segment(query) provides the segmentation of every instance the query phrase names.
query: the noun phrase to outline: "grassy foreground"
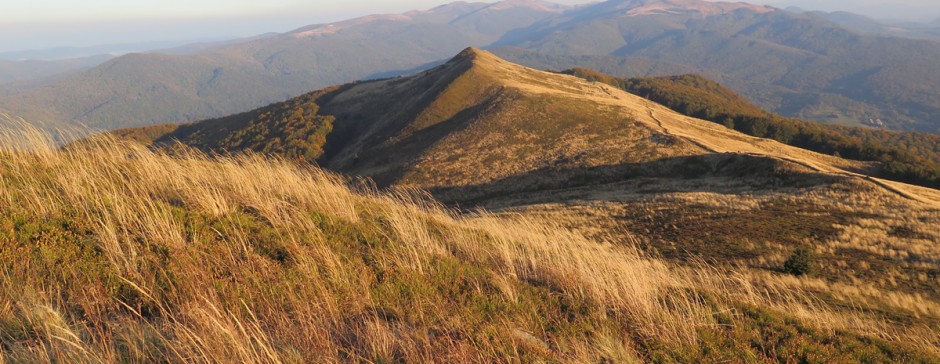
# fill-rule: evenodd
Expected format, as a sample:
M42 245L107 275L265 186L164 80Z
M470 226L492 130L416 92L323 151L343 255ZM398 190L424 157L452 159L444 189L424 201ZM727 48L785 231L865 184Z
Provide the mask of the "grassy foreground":
M788 285L790 278L752 280L748 275L708 267L680 268L646 256L633 247L588 239L552 222L520 215L456 214L411 191L381 193L365 188L350 189L345 179L321 170L257 156L213 157L183 150L167 155L104 136L60 150L42 133L27 131L2 135L0 145L17 146L0 154L0 362L520 362L679 362L702 361L768 362L937 361L937 336L927 328L893 326L862 310L828 307L823 301Z

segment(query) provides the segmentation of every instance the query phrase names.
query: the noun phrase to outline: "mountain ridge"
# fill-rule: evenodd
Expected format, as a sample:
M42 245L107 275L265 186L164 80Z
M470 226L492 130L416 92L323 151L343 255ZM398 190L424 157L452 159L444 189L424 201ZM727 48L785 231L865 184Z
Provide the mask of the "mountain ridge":
M562 71L592 81L602 82L659 103L685 115L708 120L749 135L777 140L786 144L826 154L843 156L849 159L879 162L877 175L889 179L935 188L940 187L940 136L927 133L901 133L865 128L843 127L784 117L764 111L718 83L696 75L684 75L663 77L622 79L583 69Z
M361 82L330 88L304 96L303 101L319 107L318 112L332 118L331 130L321 142L320 164L343 173L374 179L380 186L411 185L426 189L452 189L462 186L481 185L527 173L549 173L553 170L577 169L648 164L657 173L677 173L668 165L660 165L657 160L677 159L705 163L732 163L720 168L731 171L735 163L754 163L764 158L774 173L818 174L846 178L863 178L858 173L873 168L871 163L846 160L793 147L774 141L744 135L714 123L688 117L619 89L585 81L576 77L540 71L513 64L485 51L468 48L443 65L408 77ZM866 181L912 199L927 203L937 197L922 188L864 177ZM188 133L179 134L181 129L156 139L157 144L188 140ZM224 118L200 124L223 123ZM198 130L199 123L185 127Z

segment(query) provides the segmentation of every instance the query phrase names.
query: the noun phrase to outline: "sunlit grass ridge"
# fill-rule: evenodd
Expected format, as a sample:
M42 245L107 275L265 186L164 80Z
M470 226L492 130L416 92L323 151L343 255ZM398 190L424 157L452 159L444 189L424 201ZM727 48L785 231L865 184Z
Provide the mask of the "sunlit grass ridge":
M59 149L46 134L27 129L0 135L0 145L20 147L0 152L0 346L5 360L82 362L167 360L175 362L255 362L416 361L420 362L561 360L566 361L602 361L685 360L762 355L732 349L742 323L755 320L753 311L770 326L783 323L824 338L847 329L845 346L826 344L828 358L845 358L856 344L917 338L916 348L887 347L863 354L876 358L918 359L939 341L919 331L895 331L861 312L835 313L791 284L768 279L760 284L745 274L719 272L703 264L697 269L674 268L631 247L588 239L553 222L520 215L459 215L442 207L415 191L379 192L365 188L350 188L345 178L317 169L255 155L211 156L183 149L167 155L103 135ZM701 351L703 345L726 346L725 352ZM862 331L875 333L872 338L857 339ZM775 353L779 358L800 353Z

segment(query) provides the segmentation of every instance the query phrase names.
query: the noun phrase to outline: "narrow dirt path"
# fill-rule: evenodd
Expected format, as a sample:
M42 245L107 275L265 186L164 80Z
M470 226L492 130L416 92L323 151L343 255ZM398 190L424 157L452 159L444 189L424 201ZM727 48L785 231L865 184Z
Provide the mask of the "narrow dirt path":
M723 153L698 141L692 138L687 137L683 135L679 135L671 133L668 128L666 128L661 120L655 116L653 109L648 104L647 107L648 114L653 121L655 121L659 128L661 128L663 133L670 136L679 137L711 153Z
M846 177L852 177L861 179L871 183L889 193L914 201L930 204L932 203L905 192L873 177L836 168L829 170L819 167L813 164L784 156L744 152L747 155L773 158L795 164L806 168L818 173L822 173L838 175ZM681 138L711 153L723 153L700 142L690 137L683 135L673 134L656 115L652 107L646 104L649 117L654 121L664 134Z

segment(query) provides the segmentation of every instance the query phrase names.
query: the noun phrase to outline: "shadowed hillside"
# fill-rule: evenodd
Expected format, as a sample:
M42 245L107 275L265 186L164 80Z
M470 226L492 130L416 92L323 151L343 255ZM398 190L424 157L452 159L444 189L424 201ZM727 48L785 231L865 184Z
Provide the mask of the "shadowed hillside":
M251 151L280 156L295 161L314 161L322 155L327 136L333 129L333 117L320 115L318 106L314 101L314 95L307 95L249 112L188 125L161 124L147 127L120 129L112 132L120 137L144 143L170 144L179 142L198 149L218 153Z

